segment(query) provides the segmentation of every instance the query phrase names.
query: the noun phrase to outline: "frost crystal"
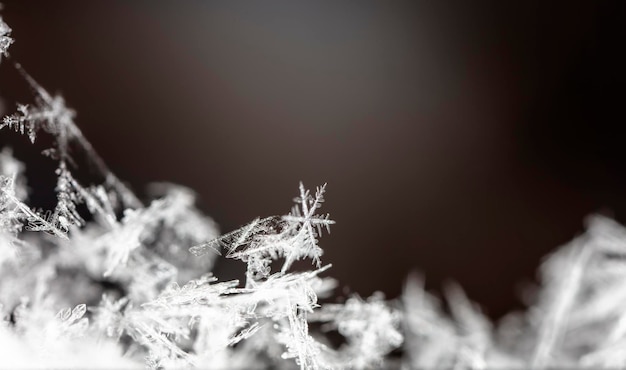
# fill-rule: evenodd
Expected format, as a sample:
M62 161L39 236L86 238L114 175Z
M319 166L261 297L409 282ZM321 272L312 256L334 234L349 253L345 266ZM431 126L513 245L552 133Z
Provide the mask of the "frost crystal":
M0 16L0 62L2 57L8 55L7 51L10 45L15 41L10 37L11 29L2 19Z
M320 298L330 299L336 281L324 276L331 265L323 265L319 239L335 222L318 211L324 202L325 184L312 193L301 184L293 209L287 215L259 218L219 237L215 223L196 208L194 192L183 187L164 183L151 185L151 198L144 204L111 172L75 124L75 114L60 96L52 96L16 63L17 70L33 91L33 102L18 105L16 112L2 118L1 128L25 134L34 142L42 134L52 139L52 146L43 152L56 167L56 206L50 210L33 210L29 205L25 167L6 147L0 154L0 368L21 369L85 368L122 369L147 367L154 369L206 368L213 369L289 369L452 368L457 369L586 367L591 368L626 368L626 229L614 221L598 216L589 219L587 232L546 259L541 268L542 289L538 289L535 303L526 313L512 313L494 326L455 284L447 286L447 315L436 297L424 290L422 278L411 277L400 300L387 300L379 293L365 299L355 295L344 298L343 303L321 303ZM244 279L221 282L210 271L219 255L246 263ZM7 56L11 30L0 18L0 56ZM84 169L77 164L87 162L99 175L101 180L80 181ZM295 261L310 260L313 267L304 271L293 271Z
M228 252L227 257L241 260L248 263L248 276L250 285L256 280L269 277L270 271L270 263L274 260L280 258L286 259L280 271L284 274L295 261L307 258L311 258L318 268L321 266L321 256L323 252L317 243L323 227L328 231L334 221L330 220L328 215L316 215L315 211L322 205L325 185L317 189L315 198L300 183L300 197L295 199L297 204L289 214L281 217L275 216L255 220L240 229L208 242L191 248L190 252L198 256L205 254L209 250L218 250L225 247Z

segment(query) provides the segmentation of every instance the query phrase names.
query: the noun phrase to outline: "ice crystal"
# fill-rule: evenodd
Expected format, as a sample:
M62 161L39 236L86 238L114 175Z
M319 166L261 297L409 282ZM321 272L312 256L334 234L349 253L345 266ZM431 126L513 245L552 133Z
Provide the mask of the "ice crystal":
M0 62L2 57L3 56L7 56L7 51L9 47L14 41L10 36L12 29L0 18Z
M204 254L209 249L218 250L222 247L227 247L228 257L242 260L248 262L250 276L268 277L270 260L280 257L284 257L285 261L280 272L286 272L295 261L306 258L311 258L317 267L321 266L322 249L318 246L317 241L322 232L322 227L330 232L330 226L335 222L329 219L329 215L315 215L316 209L320 208L324 200L325 185L317 188L315 196L311 196L309 191L300 183L300 196L295 199L296 205L289 214L281 217L275 216L262 219L258 218L240 229L225 235L217 239L191 248L192 253L199 256Z
M33 92L33 102L18 104L16 112L3 117L0 128L26 134L33 143L41 134L51 137L52 145L43 152L56 167L56 204L52 210L35 210L29 206L25 166L5 147L0 156L0 368L140 368L164 369L191 368L289 369L450 368L459 369L580 367L597 368L626 368L626 229L612 220L597 216L588 219L588 231L547 258L541 268L542 286L528 311L509 314L498 325L492 324L455 284L446 289L448 315L435 295L425 291L422 278L411 277L400 300L387 300L378 292L365 300L355 295L344 297L341 303L321 303L320 298L330 299L337 282L326 275L330 265L323 265L320 238L334 223L328 214L321 214L326 184L311 193L301 182L294 208L285 215L258 218L236 230L219 236L214 222L194 206L195 194L187 188L165 183L151 185L151 198L144 203L108 168L75 124L75 112L66 106L63 97L50 95L18 63L14 65ZM220 281L211 273L214 261L220 256L240 261L248 267L242 280ZM0 19L0 53L6 66L11 29ZM87 170L76 163L88 163L100 176L100 180L80 181L80 173ZM311 270L293 271L294 261L311 260Z

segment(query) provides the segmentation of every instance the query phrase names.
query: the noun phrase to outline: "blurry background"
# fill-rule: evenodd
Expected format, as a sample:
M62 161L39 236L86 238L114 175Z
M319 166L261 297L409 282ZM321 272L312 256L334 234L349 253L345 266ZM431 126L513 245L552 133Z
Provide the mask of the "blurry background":
M197 190L200 207L215 219L226 233L258 216L287 213L300 181L310 188L328 182L325 208L338 223L321 240L330 272L347 290L366 296L379 289L392 299L401 292L403 281L412 269L424 273L428 288L437 290L445 280L456 280L494 318L520 305L519 288L533 279L542 256L582 232L585 215L601 211L626 222L626 157L622 127L624 123L625 1L604 2L482 1L345 2L117 1L4 1L3 19L12 27L16 41L0 70L0 97L27 90L10 64L16 60L48 90L60 92L78 113L77 122L111 169L141 193L149 182L168 180ZM24 138L2 131L2 142L10 141L17 155L35 156ZM30 166L31 185L34 189L52 178L51 168ZM223 263L216 274L223 279L237 277L241 272ZM4 100L4 113L14 111L13 102Z

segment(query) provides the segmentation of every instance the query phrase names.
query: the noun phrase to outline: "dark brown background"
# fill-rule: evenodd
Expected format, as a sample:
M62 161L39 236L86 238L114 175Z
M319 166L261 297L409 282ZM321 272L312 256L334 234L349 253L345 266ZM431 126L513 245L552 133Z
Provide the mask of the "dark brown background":
M256 217L288 212L300 179L310 188L328 181L327 210L338 223L322 241L326 261L335 265L329 274L363 296L380 289L391 298L399 294L404 278L412 268L423 272L433 290L447 279L455 279L495 318L518 304L519 283L531 279L542 256L582 231L583 216L596 211L609 212L624 222L626 207L624 136L620 133L624 120L624 2L467 1L407 2L240 2L108 1L4 1L3 16L17 40L10 50L12 61L17 61L49 90L60 91L78 112L77 122L113 170L140 192L148 182L166 180L186 185L198 191L200 206L227 231ZM8 61L1 65L0 95L6 96L22 87ZM49 169L30 169L32 187L41 186ZM239 273L224 264L217 275L228 279ZM19 154L26 142L6 132Z

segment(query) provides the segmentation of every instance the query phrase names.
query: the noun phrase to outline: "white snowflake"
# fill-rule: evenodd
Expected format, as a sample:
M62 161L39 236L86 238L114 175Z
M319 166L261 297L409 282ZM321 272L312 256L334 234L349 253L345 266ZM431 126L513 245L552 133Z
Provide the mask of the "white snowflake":
M0 16L0 62L2 58L2 56L8 56L7 50L14 41L14 39L10 35L12 30L3 20Z

